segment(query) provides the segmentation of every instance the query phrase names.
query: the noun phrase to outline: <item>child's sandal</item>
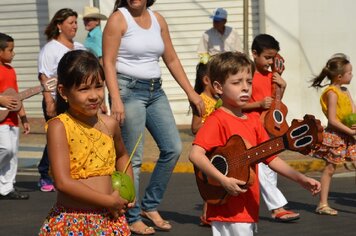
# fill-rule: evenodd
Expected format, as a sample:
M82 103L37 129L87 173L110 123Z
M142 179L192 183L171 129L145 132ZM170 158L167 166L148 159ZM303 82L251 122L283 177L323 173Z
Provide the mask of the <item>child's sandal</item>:
M320 205L316 208L315 212L321 215L325 215L336 216L338 213L338 211L330 207L326 204L322 204L324 205Z

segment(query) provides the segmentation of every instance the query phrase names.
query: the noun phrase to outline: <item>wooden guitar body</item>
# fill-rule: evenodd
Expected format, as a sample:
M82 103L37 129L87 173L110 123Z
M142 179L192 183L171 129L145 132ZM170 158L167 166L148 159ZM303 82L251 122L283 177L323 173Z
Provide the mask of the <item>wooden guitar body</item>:
M248 168L243 168L249 164L242 161L236 161L239 156L239 150L244 151L247 149L244 141L239 135L233 135L224 146L217 147L209 153L207 155L212 164L217 168L220 172L229 177L233 177L242 181L246 182L246 184L240 187L247 188L252 185L255 180L255 170L249 166ZM208 202L212 204L223 204L227 199L228 195L224 188L222 188L220 184L214 180L209 178L202 172L195 168L196 177L196 181L201 195L203 199L209 199Z
M264 126L267 131L270 135L277 136L284 135L282 134L286 133L289 127L287 122L285 119L288 112L288 110L287 106L280 101L274 100L273 101L270 108L264 115L261 119L265 120L264 121Z
M239 187L247 188L253 184L256 178L255 169L256 164L271 156L279 153L287 149L303 153L307 153L316 144L322 142L322 136L323 128L320 123L320 121L315 119L313 115L305 115L303 121L297 120L293 120L291 126L283 136L276 137L262 143L257 146L250 148L240 136L234 135L230 137L224 146L217 147L207 154L208 159L216 169L226 176L235 178L245 182L246 184ZM201 196L208 204L224 204L230 196L222 186L216 181L210 178L194 166L196 181Z
M272 96L273 100L270 108L266 111L262 112L261 116L261 120L265 128L269 134L275 137L283 135L287 131L289 127L287 122L286 117L288 110L287 106L281 101L282 95L280 87L276 84L272 84ZM281 76L284 70L284 61L283 57L279 54L277 54L274 59L274 62L272 66L272 73L278 72Z
M22 102L21 101L32 96L37 94L43 91L54 91L56 88L57 83L57 79L55 78L50 78L42 85L30 88L27 89L19 93L17 93L15 89L11 88L6 89L3 93L0 94L3 96L10 96L15 99L17 100L17 104L15 108L9 110L8 108L2 107L0 105L0 122L4 120L8 115L10 111L18 111L20 110L22 106Z

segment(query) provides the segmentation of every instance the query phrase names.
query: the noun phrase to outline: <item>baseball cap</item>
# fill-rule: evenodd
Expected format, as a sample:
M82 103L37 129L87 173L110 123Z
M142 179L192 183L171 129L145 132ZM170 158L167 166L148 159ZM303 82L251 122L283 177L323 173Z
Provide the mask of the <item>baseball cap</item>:
M212 16L209 17L213 19L213 21L219 21L226 20L227 18L227 11L223 8L219 8L215 9Z

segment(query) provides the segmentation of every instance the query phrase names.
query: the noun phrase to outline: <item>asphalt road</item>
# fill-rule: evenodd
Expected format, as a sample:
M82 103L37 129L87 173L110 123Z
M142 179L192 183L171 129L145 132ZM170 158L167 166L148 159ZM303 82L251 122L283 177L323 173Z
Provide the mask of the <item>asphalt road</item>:
M315 215L314 211L318 198L312 196L306 191L296 184L281 177L279 179L279 187L289 201L288 207L301 213L301 219L293 223L277 223L272 220L263 202L261 203L260 216L260 221L258 225L258 232L254 235L269 236L292 236L296 235L317 236L321 235L326 236L331 236L340 235L347 236L356 235L356 190L355 173L349 173L347 177L334 177L330 192L330 205L339 211L339 215L335 217ZM38 190L37 184L38 176L29 174L20 174L17 178L17 184L18 188L30 194L30 199L25 201L3 200L0 201L0 235L30 236L37 235L38 230L52 205L54 204L56 193L43 193ZM195 183L194 174L173 174L163 202L159 208L161 215L172 223L173 227L172 231L168 232L158 232L154 235L162 236L203 235L211 235L210 228L198 226L202 203ZM148 180L150 173L142 173L142 188Z

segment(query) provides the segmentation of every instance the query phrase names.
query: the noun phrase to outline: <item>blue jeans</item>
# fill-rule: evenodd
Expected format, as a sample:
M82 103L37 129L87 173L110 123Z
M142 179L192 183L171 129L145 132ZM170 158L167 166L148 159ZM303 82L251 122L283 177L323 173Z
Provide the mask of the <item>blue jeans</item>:
M48 154L47 145L46 143L44 150L43 151L42 157L37 167L40 175L40 178L52 182L52 180L49 174L49 166L50 166ZM44 98L42 102L42 107L44 115L45 120L46 122L52 117L48 117L46 113L46 106L44 100Z
M148 185L145 190L144 195L140 205L139 196L139 179L142 162L144 140L139 144L132 159L132 164L134 175L134 181L136 192L136 203L135 207L129 210L126 215L127 219L130 224L141 219L140 214L141 209L145 211L155 211L163 198L168 183L182 150L182 144L168 100L162 88L160 79L148 80L140 80L119 74L118 77L121 98L124 104L125 110L125 121L122 128L122 136L127 150L130 155L141 133L144 134L145 128L146 127L154 139L160 151L160 154Z

